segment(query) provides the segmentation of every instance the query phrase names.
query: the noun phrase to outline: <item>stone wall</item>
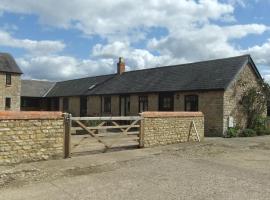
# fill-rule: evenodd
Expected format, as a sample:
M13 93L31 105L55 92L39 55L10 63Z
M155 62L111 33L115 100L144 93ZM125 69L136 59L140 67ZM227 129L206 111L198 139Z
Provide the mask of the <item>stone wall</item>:
M88 96L87 105L87 115L90 116L101 116L101 96Z
M174 110L177 111L184 111L185 109L185 96L188 95L198 95L198 110L204 114L205 132L205 136L222 136L223 130L223 114L222 116L223 110L223 91L197 91L193 92L176 92L174 96Z
M119 104L120 106L119 97L118 95L112 95L111 98L111 114L108 115L113 116L117 116L121 115L119 113L120 111Z
M6 85L6 74L2 72L0 72L0 110L5 110L5 99L6 97L11 98L11 106L10 110L13 111L19 111L20 109L20 104L21 86L21 81L20 74L12 74L11 77L11 85Z
M148 96L148 111L158 111L159 109L159 97L158 93L153 93L149 94L145 94Z
M259 86L258 80L257 76L253 70L250 65L246 65L239 73L236 79L232 82L224 93L224 97L223 99L224 103L223 120L223 134L227 134L226 133L228 126L228 120L229 116L232 116L234 120L234 125L239 127L241 128L245 128L247 124L247 116L244 115L243 109L240 103L240 101L243 95L243 93L253 86Z
M64 135L64 129L62 113L60 112L0 112L0 165L42 160L44 160L52 158L63 157Z
M68 112L73 115L71 116L79 117L80 115L80 96L71 96L67 97L60 97L59 100L59 110L63 112L64 112L63 105L63 100L64 98L68 98Z
M72 116L76 116L76 117L80 116L80 97L76 96L77 97L69 97L69 113L73 114L72 115Z
M137 95L130 95L130 114L128 115L133 116L134 116L138 115L139 111L139 96Z
M201 140L204 138L204 115L200 112L145 112L141 114L143 118L141 130L142 130L142 139L144 147L150 147L158 145L164 145L183 142L187 142L190 125L193 120L194 122ZM197 141L196 133L194 128L192 128L190 139L192 141Z

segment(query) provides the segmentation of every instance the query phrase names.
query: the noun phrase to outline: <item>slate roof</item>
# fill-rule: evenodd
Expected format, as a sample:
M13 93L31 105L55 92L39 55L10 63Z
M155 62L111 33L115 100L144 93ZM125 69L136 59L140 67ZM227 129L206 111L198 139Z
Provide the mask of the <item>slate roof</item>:
M262 79L254 63L249 55L244 55L242 56L212 60L193 63L156 68L141 70L126 72L120 75L117 75L112 79L103 84L98 88L95 89L94 94L120 94L137 93L156 92L179 91L209 90L224 90L235 77L240 70L249 62L252 66L259 79Z
M100 87L98 86L104 83L108 80L114 77L116 75L105 75L103 76L89 77L78 79L71 80L59 82L57 82L53 88L47 95L49 97L54 97L73 96L86 95L88 91L91 93L91 91L94 91L95 87ZM92 87L92 88L90 91L89 88Z
M0 72L5 72L21 74L23 73L19 67L18 66L14 59L10 54L6 53L0 53Z
M56 83L51 90L47 93L47 97L75 96L88 95L99 95L122 94L141 93L179 91L212 90L225 90L232 81L244 66L248 63L253 67L255 73L260 80L262 78L250 56L248 55L240 56L192 63L170 66L160 67L148 69L126 72L120 75L116 74L84 78L59 82Z
M55 84L55 82L44 81L30 80L22 80L22 83L21 96L26 97L45 97L48 92Z

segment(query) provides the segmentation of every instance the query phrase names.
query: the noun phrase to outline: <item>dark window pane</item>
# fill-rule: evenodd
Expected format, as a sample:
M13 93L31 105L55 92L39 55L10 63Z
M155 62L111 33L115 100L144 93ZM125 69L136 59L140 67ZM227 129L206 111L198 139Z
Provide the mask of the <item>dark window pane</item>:
M5 101L5 109L7 109L7 110L11 108L11 98L6 98Z
M80 116L83 117L87 116L87 97L83 96L84 97L80 97Z
M188 95L186 96L185 97L185 111L198 111L198 95Z
M120 114L121 116L125 116L130 114L130 96L124 95L126 96L120 96Z
M148 97L146 96L140 96L139 99L139 112L149 111L148 110Z
M7 73L6 76L6 85L11 85L11 74Z
M63 111L65 112L69 112L69 100L66 96L64 99L63 97Z
M104 98L104 112L107 113L111 113L111 97L109 96L105 97Z
M40 107L40 99L38 98L24 97L21 99L21 103L22 107Z
M159 110L162 111L173 111L174 109L174 94L172 93L163 93L159 94Z
M128 95L125 100L125 106L126 114L127 116L130 112L130 98Z
M57 98L51 98L51 106L50 110L53 111L58 111L59 109L59 99Z

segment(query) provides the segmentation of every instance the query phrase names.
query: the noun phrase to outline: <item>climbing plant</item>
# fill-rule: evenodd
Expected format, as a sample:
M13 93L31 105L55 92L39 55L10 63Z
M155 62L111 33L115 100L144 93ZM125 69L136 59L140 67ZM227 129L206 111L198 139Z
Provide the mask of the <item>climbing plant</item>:
M259 87L251 87L245 91L240 101L243 107L243 109L247 116L247 127L253 129L255 129L258 122L266 111L266 107L268 99L269 96L270 98L270 88L269 84L264 81L260 81Z

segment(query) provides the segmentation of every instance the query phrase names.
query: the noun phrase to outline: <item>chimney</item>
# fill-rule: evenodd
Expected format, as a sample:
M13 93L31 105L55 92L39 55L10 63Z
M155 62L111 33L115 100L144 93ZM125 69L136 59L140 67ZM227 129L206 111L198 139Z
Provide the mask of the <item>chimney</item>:
M119 62L117 64L117 74L121 75L121 74L125 72L125 65L124 58L123 57L119 57Z

